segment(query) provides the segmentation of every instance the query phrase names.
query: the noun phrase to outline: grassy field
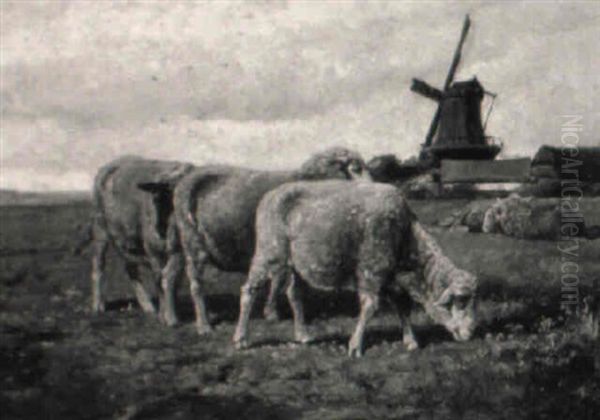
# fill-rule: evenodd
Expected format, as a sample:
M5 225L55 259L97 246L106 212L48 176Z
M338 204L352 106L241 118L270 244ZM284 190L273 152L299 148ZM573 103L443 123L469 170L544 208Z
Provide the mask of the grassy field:
M305 346L292 343L292 324L284 300L280 301L286 319L272 324L258 317L251 322L253 347L237 353L230 344L238 309L238 292L244 275L212 272L208 280L211 294L208 304L217 329L211 337L198 338L192 324L192 307L184 286L180 292L182 326L170 329L143 315L135 305L120 262L112 253L109 257L109 312L100 316L89 316L89 255L73 256L71 252L85 228L90 208L85 200L72 203L0 207L0 402L3 418L42 418L229 419L233 418L288 419L439 418L476 419L553 418L592 419L600 413L600 352L597 341L590 338L580 316L566 316L560 309L561 252L555 242L517 240L505 237L430 228L443 247L458 265L479 274L481 280L480 327L474 340L456 344L420 312L412 314L421 348L409 353L402 348L399 322L386 306L367 329L367 349L364 358L356 360L346 357L346 345L357 314L356 297L350 293L339 295L313 294L308 297L307 311L318 342ZM580 240L577 251L580 298L597 293L600 276L600 241ZM431 225L465 204L466 200L413 201L412 206L424 222ZM585 218L600 225L600 199L584 200Z

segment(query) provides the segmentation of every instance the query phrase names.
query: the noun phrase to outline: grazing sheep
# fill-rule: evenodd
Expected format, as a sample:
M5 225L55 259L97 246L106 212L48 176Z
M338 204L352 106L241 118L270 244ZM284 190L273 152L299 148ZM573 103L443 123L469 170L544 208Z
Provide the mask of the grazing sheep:
M469 232L481 232L485 214L488 209L491 205L491 201L477 201L470 203L464 207L453 211L451 215L439 221L438 225L446 228L461 227L463 226L467 228Z
M334 148L315 155L305 162L299 170L274 172L254 170L228 166L208 166L196 168L178 182L174 192L174 210L177 229L185 258L185 266L195 310L198 334L205 334L212 330L208 320L203 296L202 277L204 269L209 263L224 271L247 272L254 249L254 223L256 209L260 200L265 193L284 183L299 180L312 180L333 178L346 179L360 178L370 179L365 163L357 153L341 148ZM175 278L174 272L170 271L161 279L165 290L173 293ZM275 316L275 291L270 293L265 312L269 319ZM173 298L168 297L166 310L171 320L176 320L173 305ZM173 261L178 261L180 257L172 255Z
M137 157L125 156L109 163L99 169L94 181L93 202L94 206L92 224L93 259L92 264L92 311L96 313L105 311L105 300L103 295L107 247L111 244L124 259L127 273L133 285L137 299L143 311L155 314L156 310L151 294L145 289L139 277L139 266L146 266L150 268L158 281L163 270L174 272L182 271L183 262L166 264L167 255L173 253L173 247L178 247L178 242L173 235L175 228L172 218L172 190L175 183L186 173L192 169L192 165L176 162L148 160ZM141 191L138 185L148 183L155 184L159 180L162 187L151 194ZM161 309L165 306L161 301Z
M529 197L524 199L515 193L506 198L498 200L486 210L481 230L486 233L502 233L506 235L524 239L534 239L557 240L564 236L579 236L594 239L600 237L600 227L594 226L586 226L582 215L578 210L578 204L567 200L551 199L540 200ZM561 218L561 204L566 208L564 214Z
M475 327L474 302L477 280L473 275L456 267L443 253L432 236L418 222L398 188L384 184L360 182L342 184L337 181L324 181L316 183L301 182L284 185L268 193L261 202L257 212L256 228L257 232L256 249L247 280L241 291L240 315L233 341L238 349L247 346L247 328L251 309L258 289L270 280L277 283L288 281L287 296L294 315L295 339L300 342L307 342L311 340L305 325L301 294L304 282L317 289L334 290L349 287L358 290L361 308L358 322L349 344L349 355L362 356L364 327L377 309L380 297L392 298L403 322L404 344L411 350L417 347L408 319L409 308L403 304L405 293L414 301L424 306L427 313L437 322L445 326L457 340L469 340ZM402 274L407 269L414 270L416 275Z

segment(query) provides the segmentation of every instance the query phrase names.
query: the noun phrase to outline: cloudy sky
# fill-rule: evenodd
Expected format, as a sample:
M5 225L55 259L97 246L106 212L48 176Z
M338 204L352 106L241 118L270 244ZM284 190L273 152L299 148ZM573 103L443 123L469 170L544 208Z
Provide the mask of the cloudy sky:
M239 3L231 1L192 2L142 1L133 2L85 1L1 1L1 152L0 187L37 190L88 189L97 167L120 154L136 154L156 158L187 160L195 163L222 162L261 168L289 168L299 165L310 153L336 144L357 149L366 157L393 152L403 159L417 152L427 130L435 105L408 90L413 76L441 86L460 32L464 13L470 13L473 22L456 79L469 78L476 74L487 90L499 93L487 130L505 142L504 156L530 155L542 144L560 144L561 114L583 115L582 145L600 144L600 53L600 2L465 2L263 1Z

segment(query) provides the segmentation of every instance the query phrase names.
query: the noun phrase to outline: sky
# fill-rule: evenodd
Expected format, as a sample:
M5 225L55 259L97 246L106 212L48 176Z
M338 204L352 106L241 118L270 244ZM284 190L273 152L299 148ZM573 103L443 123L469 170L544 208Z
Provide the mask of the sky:
M357 149L367 159L380 154L393 153L403 160L417 153L426 133L436 104L408 90L414 76L441 88L467 12L473 19L456 79L461 81L476 75L487 90L498 94L486 133L500 138L505 147L500 157L532 156L541 144L560 145L563 115L582 115L581 146L600 145L600 111L600 2L540 2L276 1L235 2L231 1L15 1L1 1L0 105L1 109L0 188L27 190L89 190L98 167L123 153L153 158L183 160L198 164L225 163L265 169L297 168L310 154L334 145Z

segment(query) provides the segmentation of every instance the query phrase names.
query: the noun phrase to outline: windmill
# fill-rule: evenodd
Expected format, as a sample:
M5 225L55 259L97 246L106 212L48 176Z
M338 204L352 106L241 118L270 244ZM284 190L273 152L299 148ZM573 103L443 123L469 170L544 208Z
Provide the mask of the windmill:
M485 129L496 95L485 90L476 78L466 81L454 82L454 77L460 61L462 48L470 27L470 17L466 15L463 26L460 39L456 50L442 90L436 88L419 79L413 79L411 90L437 102L438 106L430 125L420 156L421 160L432 160L436 163L443 159L462 159L493 160L501 149L501 144L496 144L493 138L485 135ZM484 95L492 96L492 101L483 124L481 118L481 105Z

